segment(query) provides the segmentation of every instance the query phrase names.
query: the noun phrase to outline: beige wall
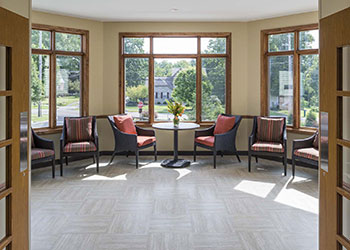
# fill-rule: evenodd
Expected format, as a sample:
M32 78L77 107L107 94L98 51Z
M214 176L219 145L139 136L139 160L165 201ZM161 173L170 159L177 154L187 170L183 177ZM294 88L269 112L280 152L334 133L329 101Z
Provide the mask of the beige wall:
M232 113L239 114L259 115L260 111L260 30L266 29L314 23L318 22L317 12L289 16L245 23L241 22L219 23L166 23L118 22L111 22L103 23L81 19L37 12L33 12L33 22L54 25L72 27L90 30L90 114L114 114L119 112L118 102L119 94L119 32L232 32ZM112 150L114 145L111 129L108 123L105 119L98 122L101 150ZM251 128L251 120L243 120L239 129L237 140L238 150L247 150L247 143ZM172 133L157 131L158 145L158 150L172 150ZM193 132L181 132L179 140L179 150L193 150ZM289 134L289 149L292 139L306 136ZM60 145L58 139L59 135L51 135L47 137L55 139L56 146Z
M319 0L319 14L320 18L323 18L333 14L337 12L345 9L349 7L350 7L350 0Z
M30 17L31 7L31 0L0 0L0 7L7 9L15 13L24 17L28 18Z

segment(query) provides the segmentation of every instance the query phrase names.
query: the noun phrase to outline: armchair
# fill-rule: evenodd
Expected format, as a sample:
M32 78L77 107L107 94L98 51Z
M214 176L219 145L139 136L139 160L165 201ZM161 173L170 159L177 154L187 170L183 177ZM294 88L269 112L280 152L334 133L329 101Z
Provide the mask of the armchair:
M64 120L61 138L60 139L60 173L63 177L63 156L66 160L66 165L68 165L68 156L93 156L94 164L96 159L96 166L97 174L99 171L99 148L96 118L97 117L93 116L88 117L65 117Z
M292 173L294 177L295 175L295 166L297 161L302 162L318 167L319 150L318 149L318 131L312 135L313 136L303 139L293 140L292 162Z
M134 125L131 115L124 115L108 116L108 121L109 121L113 131L115 140L115 147L109 164L111 164L114 158L117 153L126 152L128 157L129 152L135 152L136 160L136 169L139 165L139 151L146 148L154 146L154 157L157 162L157 156L156 139L154 130L149 129L145 129Z
M223 152L233 152L236 156L239 162L241 162L236 147L236 136L238 128L243 117L237 115L233 115L221 114L218 118L216 124L206 129L200 130L195 130L194 153L194 161L196 161L196 150L197 146L203 148L210 149L213 153L213 158L214 168L216 168L216 158L217 152L220 152L223 157Z
M51 140L45 139L41 137L40 137L35 133L33 129L31 129L32 133L31 150L31 164L34 165L38 163L49 161L51 161L52 167L52 178L55 178L55 157L54 142Z
M258 161L258 157L264 156L271 157L277 157L281 159L283 163L284 167L284 175L287 176L287 141L286 122L286 118L270 117L254 117L252 133L249 137L248 145L248 171L251 172L251 157L254 156L256 157L256 161Z

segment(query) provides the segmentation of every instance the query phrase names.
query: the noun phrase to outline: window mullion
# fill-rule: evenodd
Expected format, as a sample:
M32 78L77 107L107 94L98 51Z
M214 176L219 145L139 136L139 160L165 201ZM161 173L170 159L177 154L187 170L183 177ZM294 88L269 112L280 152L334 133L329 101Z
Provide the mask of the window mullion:
M297 31L295 32L294 47L294 58L293 60L294 64L293 71L294 69L293 76L293 119L293 127L296 128L300 128L300 73L299 75L300 69L300 60L299 55L297 52L299 49L299 32Z
M149 59L149 87L148 85L149 93L149 122L153 123L154 121L155 116L154 111L154 59L152 55Z
M196 60L196 122L199 123L201 122L201 118L202 100L202 90L201 92L202 86L202 80L201 59L200 55L201 51L201 46L200 37L197 37L197 52L198 56Z

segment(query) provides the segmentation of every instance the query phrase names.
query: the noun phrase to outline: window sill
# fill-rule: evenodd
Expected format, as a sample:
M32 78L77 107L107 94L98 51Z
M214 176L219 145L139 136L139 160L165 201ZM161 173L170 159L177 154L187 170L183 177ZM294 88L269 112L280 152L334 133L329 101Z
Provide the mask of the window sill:
M300 134L311 135L315 133L317 129L315 128L302 128L296 129L298 128L287 127L287 132L289 133Z
M62 125L61 127L53 128L36 128L34 129L35 133L37 133L39 135L45 135L54 134L58 134L62 133Z

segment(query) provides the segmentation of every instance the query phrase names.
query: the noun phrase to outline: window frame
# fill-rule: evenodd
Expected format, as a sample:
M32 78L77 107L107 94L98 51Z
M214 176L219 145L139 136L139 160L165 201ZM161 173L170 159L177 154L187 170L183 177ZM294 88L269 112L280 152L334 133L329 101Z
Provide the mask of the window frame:
M48 134L60 132L62 130L62 126L57 126L56 115L57 108L56 105L56 56L80 56L81 58L80 103L80 116L89 116L89 43L89 31L87 30L40 24L32 24L31 30L48 31L50 32L50 49L37 49L31 48L31 55L48 55L49 57L50 72L49 83L49 126L41 128L33 129L41 134ZM55 37L56 39L56 33L67 33L81 36L81 51L72 51L56 50Z
M202 65L202 58L226 58L226 63L225 104L225 113L231 114L231 32L211 32L207 33L201 32L194 32L172 33L163 32L159 33L153 32L123 32L119 34L119 95L119 113L125 113L125 88L124 81L125 83L124 74L125 70L124 63L125 58L149 58L149 121L136 121L137 124L146 126L163 121L155 121L154 109L155 105L154 98L154 60L159 58L170 59L174 59L178 58L185 59L196 59L196 117L195 121L184 121L187 122L195 122L202 125L208 125L213 124L214 121L201 121L202 97L202 90L201 86L202 72L201 73ZM197 54L153 54L153 38L161 38L197 38ZM124 53L124 38L150 38L150 52L146 54L128 54ZM201 38L226 38L226 54L207 54L201 53Z
M291 132L310 134L315 132L317 128L301 127L300 124L300 65L300 57L303 55L319 55L319 49L300 49L299 42L299 33L303 31L307 31L312 30L319 29L318 23L312 24L280 28L264 30L261 31L261 108L260 112L261 116L269 116L269 75L268 60L270 56L293 56L293 126L288 125L287 130ZM269 35L285 34L283 33L294 33L294 50L284 51L268 52L268 39Z

